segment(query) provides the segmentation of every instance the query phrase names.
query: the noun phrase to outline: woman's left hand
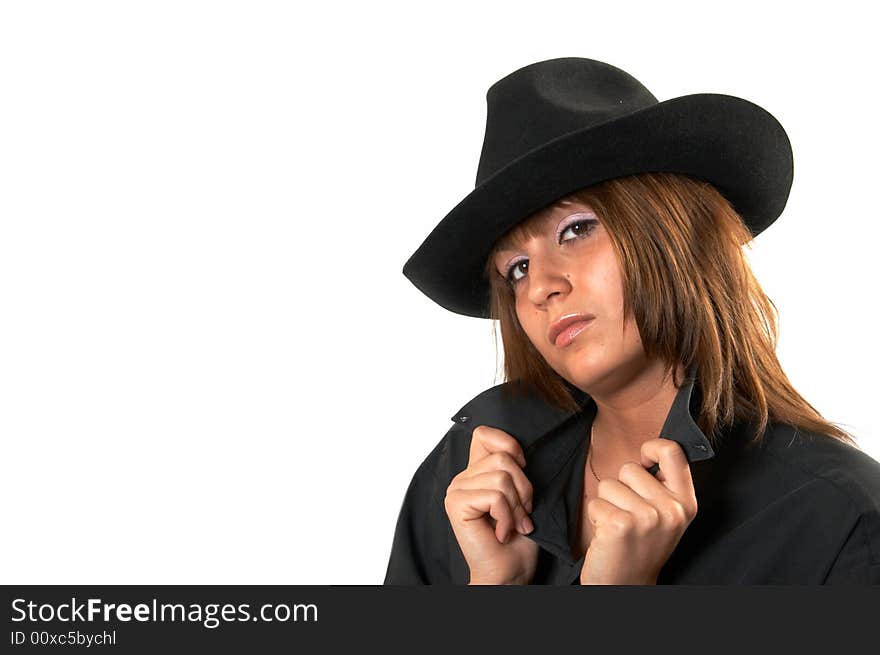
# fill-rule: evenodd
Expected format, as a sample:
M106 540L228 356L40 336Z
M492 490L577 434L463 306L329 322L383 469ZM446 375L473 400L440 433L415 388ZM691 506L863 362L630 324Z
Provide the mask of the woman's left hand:
M581 584L643 585L656 583L660 571L674 550L682 535L697 513L697 502L688 461L678 442L665 438L653 438L644 442L641 448L641 464L631 461L622 465L616 478L603 478L598 485L598 497L587 502L588 519L594 524L594 534L586 554L580 577ZM656 477L645 469L658 462L660 467Z

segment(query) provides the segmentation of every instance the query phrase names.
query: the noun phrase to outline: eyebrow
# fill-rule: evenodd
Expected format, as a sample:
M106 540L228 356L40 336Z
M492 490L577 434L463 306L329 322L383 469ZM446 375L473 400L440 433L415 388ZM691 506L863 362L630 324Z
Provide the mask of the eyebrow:
M502 247L498 247L493 256L494 263L496 269L501 269L500 272L504 273L503 268L509 259L513 251L517 250L518 248L515 244L507 243Z
M496 249L497 252L503 252L509 250L515 250L519 248L519 245L515 244L511 235L508 235L506 239L504 240L503 245L498 246ZM546 229L550 221L552 215L551 215L537 221L539 224L543 224L542 227ZM565 216L571 215L569 213Z

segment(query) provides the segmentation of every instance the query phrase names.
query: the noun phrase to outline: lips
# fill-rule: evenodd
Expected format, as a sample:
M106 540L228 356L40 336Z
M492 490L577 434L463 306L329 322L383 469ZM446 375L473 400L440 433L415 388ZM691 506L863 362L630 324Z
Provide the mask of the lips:
M556 345L561 348L570 344L578 334L587 328L591 324L592 320L588 321L580 321L571 325L563 330L556 339Z
M561 347L568 344L574 336L587 326L595 317L591 314L574 313L563 316L551 324L548 334L548 340L553 344Z

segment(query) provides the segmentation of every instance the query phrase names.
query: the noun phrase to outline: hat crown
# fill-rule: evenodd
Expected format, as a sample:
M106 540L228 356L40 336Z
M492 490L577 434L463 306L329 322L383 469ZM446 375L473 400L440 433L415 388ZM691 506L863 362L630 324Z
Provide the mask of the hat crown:
M562 135L618 118L658 103L657 98L633 76L607 63L580 57L564 57L539 62L520 68L494 83L487 91L487 113L485 134L476 179L477 186L514 160Z

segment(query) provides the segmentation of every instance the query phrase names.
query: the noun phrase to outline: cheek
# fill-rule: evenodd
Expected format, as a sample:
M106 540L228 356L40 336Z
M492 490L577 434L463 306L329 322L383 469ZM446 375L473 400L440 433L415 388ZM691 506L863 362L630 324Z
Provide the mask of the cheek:
M536 317L531 312L525 311L521 311L518 307L517 314L520 326L527 336L534 341L534 335L537 328L537 324Z
M625 321L621 321L623 324L623 331L622 340L626 343L631 345L634 347L641 347L642 342L638 326L633 316L628 316Z
M546 350L546 339L544 318L537 312L527 310L523 311L517 306L517 316L521 327L523 331L538 351L544 354Z

